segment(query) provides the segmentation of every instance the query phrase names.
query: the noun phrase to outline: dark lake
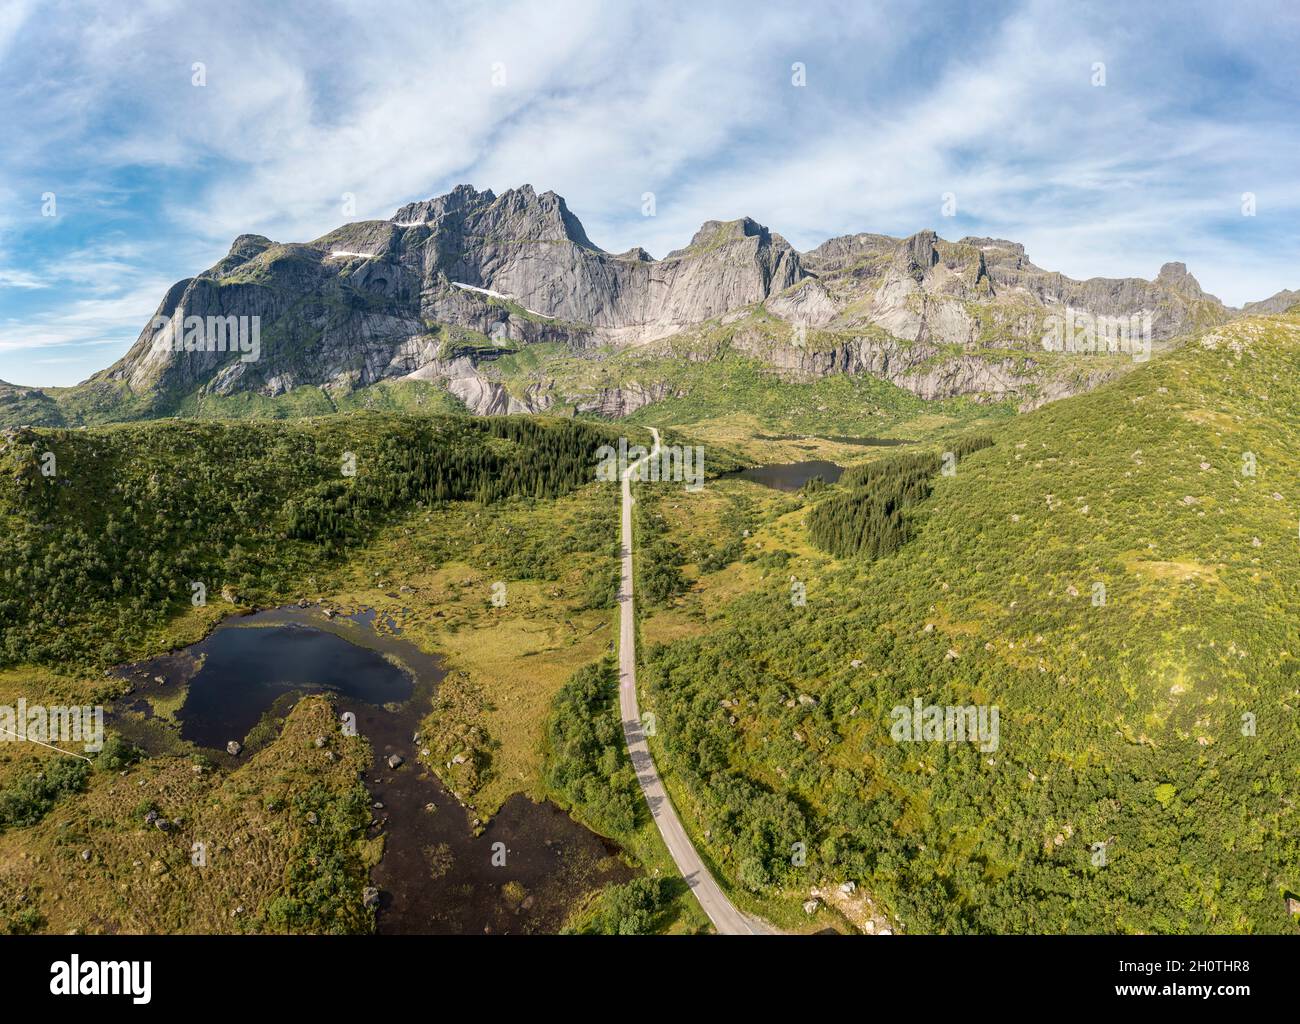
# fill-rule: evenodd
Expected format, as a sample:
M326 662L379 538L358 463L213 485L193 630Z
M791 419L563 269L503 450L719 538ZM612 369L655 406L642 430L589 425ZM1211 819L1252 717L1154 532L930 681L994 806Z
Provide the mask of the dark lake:
M277 731L265 728L283 718L302 694L329 692L339 713L354 713L358 733L370 743L374 758L363 780L373 803L370 835L384 836L384 852L369 881L381 891L377 920L380 933L450 934L555 932L575 905L591 890L632 878L634 873L618 856L618 848L582 827L552 803L512 795L485 826L473 804L462 804L417 760L421 744L415 739L445 672L441 659L400 636L374 631L376 616L371 610L328 618L319 609L289 607L226 620L201 642L179 651L117 670L133 687L108 713L114 727L155 755L182 754L201 747L212 761L233 771ZM185 697L175 714L180 729L154 713L149 698L166 699L180 688ZM237 758L225 753L230 739L247 745ZM506 864L494 864L495 845L505 844ZM390 754L400 754L405 763L393 770L386 762Z
M812 478L819 476L828 484L836 482L842 474L842 468L834 463L822 460L812 460L800 462L745 468L732 475L783 491L797 491Z
M219 629L190 650L202 658L202 666L190 681L188 694L178 714L182 738L204 747L223 748L229 740L241 740L280 696L291 692L314 693L331 690L344 699L379 705L406 701L413 694L414 678L376 651L357 646L336 635L301 625L289 625Z

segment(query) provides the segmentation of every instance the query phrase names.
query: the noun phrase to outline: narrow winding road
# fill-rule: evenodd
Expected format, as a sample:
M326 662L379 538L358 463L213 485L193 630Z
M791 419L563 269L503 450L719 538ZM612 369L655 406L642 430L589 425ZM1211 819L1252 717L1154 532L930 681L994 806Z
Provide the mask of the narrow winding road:
M636 687L636 657L633 596L632 497L629 476L640 463L658 455L661 435L651 427L655 445L649 455L628 467L622 476L620 624L619 656L620 710L630 758L657 827L678 869L719 934L768 934L769 929L741 913L724 894L700 858L669 799L648 747L641 720Z

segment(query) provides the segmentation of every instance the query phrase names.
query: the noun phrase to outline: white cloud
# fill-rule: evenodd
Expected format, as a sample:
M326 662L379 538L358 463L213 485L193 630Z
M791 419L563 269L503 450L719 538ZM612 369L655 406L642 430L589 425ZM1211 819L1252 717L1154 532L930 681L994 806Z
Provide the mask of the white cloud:
M32 9L32 5L26 0L5 0L0 5L0 57L3 57L16 38Z
M21 270L0 268L0 288L37 289L48 287L48 282L30 273Z
M216 261L236 234L256 231L284 241L315 238L343 222L342 193L355 195L358 217L387 217L400 205L463 181L499 190L525 183L564 194L596 243L616 252L640 244L658 256L683 245L703 220L753 215L802 249L847 232L993 234L1022 241L1037 264L1075 276L1152 276L1165 260L1182 259L1207 289L1233 304L1299 285L1300 241L1292 229L1300 203L1300 141L1285 107L1269 107L1269 96L1284 96L1296 20L1235 19L1206 8L1219 30L1200 37L1191 23L1120 3L1093 10L1029 1L1000 16L900 3L870 5L602 4L592 0L429 5L409 0L383 5L321 4L306 19L283 8L235 2L216 7L149 0L132 6L78 5L77 16L34 19L26 2L0 5L0 118L9 128L0 158L0 231L9 250L0 279L0 351L88 345L99 312L101 337L122 348L143 325L170 283ZM88 201L112 201L123 239L110 243L87 232L18 236L21 204L48 187ZM1210 75L1181 64L1184 35L1230 69ZM1260 216L1247 226L1232 217L1242 191L1260 194ZM957 221L939 216L943 192L957 194ZM807 63L807 87L790 85L790 64ZM1107 62L1107 86L1089 84L1094 60ZM657 217L639 216L643 192L656 193ZM190 84L195 60L206 64L207 86ZM3 303L19 293L28 303L18 318ZM30 306L55 292L67 308ZM32 47L13 45L20 32L40 35ZM26 237L33 249L19 258L12 237ZM493 86L493 65L504 67L505 84Z

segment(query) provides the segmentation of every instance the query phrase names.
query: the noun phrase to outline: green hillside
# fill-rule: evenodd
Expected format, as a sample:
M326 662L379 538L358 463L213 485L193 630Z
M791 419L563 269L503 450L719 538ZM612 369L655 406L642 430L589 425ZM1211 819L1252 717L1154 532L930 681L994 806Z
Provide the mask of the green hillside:
M459 499L488 503L504 497L553 498L591 481L597 448L618 435L599 425L568 420L410 416L370 413L281 423L160 421L92 430L9 430L0 436L0 654L0 667L25 662L84 668L112 664L141 649L144 636L193 604L198 583L209 605L267 603L292 597L321 564L361 545L396 514Z
M745 541L746 557L782 566L739 597L726 569L695 584L709 615L707 632L651 648L642 684L659 721L658 756L696 836L741 897L778 914L824 881L852 880L916 932L1293 932L1282 895L1300 888L1300 599L1300 450L1300 315L1234 321L1090 394L1064 400L990 429L994 445L963 457L954 476L935 476L931 495L910 510L910 539L890 555L833 559L808 546L807 507L844 500L844 487L821 489L794 511L780 504ZM890 734L893 707L997 705L1001 724L996 751L967 742L895 742ZM791 604L791 579L806 583L807 606Z

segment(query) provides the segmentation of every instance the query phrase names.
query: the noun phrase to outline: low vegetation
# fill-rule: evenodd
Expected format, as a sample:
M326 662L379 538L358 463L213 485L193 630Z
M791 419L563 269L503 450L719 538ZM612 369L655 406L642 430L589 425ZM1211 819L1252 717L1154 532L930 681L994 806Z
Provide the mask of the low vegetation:
M782 547L796 555L781 572L702 575L688 603L707 616L684 631L678 614L654 613L642 632L672 638L645 650L643 707L659 716L656 756L698 840L740 899L785 920L816 885L853 881L888 914L892 928L920 932L1294 932L1281 895L1300 886L1300 822L1292 795L1300 778L1296 696L1300 578L1295 537L1300 459L1288 441L1300 427L1300 317L1236 321L1089 394L1054 403L990 431L996 443L932 479L932 495L910 509L910 542L873 559L831 558L805 547L816 512L841 486L800 514L774 499L746 542L746 559ZM998 741L898 741L890 726L918 698L924 705L999 708ZM789 579L806 585L806 605L791 602ZM869 468L849 476L849 488L878 478Z

